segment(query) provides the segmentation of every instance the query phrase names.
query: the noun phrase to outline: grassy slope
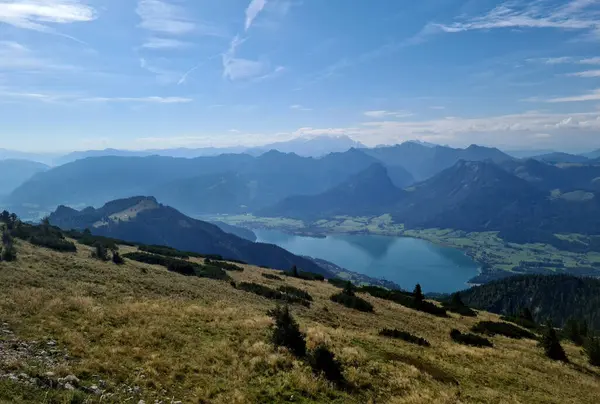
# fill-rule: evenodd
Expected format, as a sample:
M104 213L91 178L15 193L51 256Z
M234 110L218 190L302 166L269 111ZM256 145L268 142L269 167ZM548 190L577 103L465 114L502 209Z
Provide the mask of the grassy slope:
M295 360L285 350L276 350L268 342L271 319L265 314L275 303L252 294L234 289L226 282L186 277L168 272L163 268L129 261L122 267L89 259L91 249L79 244L77 254L61 254L18 242L19 260L15 263L0 262L0 324L6 322L20 339L28 341L54 339L71 357L52 369L36 369L37 374L50 370L61 376L74 373L86 385L96 384L99 377L107 382L102 402L136 402L140 399L210 403L286 402L393 403L519 402L524 403L593 403L600 394L600 371L588 366L578 347L565 345L573 364L551 362L543 356L535 341L493 337L494 349L469 348L452 342L449 336L451 327L466 331L478 320L497 320L497 316L482 312L478 318L438 318L364 295L375 307L375 315L347 309L330 301L328 297L340 290L326 283L287 278L283 281L270 281L260 275L268 270L247 266L245 272L229 274L238 281L252 281L274 286L286 283L309 291L315 300L311 309L293 305L293 312L308 337L309 348L326 341L344 364L346 377L355 387L355 391L341 391L312 373L308 366ZM0 402L70 402L74 393L25 387L5 379L0 384ZM426 348L376 336L382 327L403 329L428 339L433 347ZM34 373L33 363L5 363L0 357L0 371ZM90 402L100 401L100 396L88 396ZM139 393L127 391L138 386ZM123 246L122 252L134 250Z

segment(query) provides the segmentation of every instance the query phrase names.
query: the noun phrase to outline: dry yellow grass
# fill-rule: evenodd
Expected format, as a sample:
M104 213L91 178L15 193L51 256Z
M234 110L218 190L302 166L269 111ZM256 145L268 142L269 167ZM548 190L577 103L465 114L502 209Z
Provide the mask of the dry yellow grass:
M314 375L308 365L269 343L269 328L272 322L266 313L276 303L249 293L235 289L226 282L187 277L167 272L164 268L128 261L123 267L90 259L90 248L80 245L76 254L63 254L18 242L18 262L0 262L0 323L7 322L19 338L27 341L54 339L71 357L53 369L34 369L37 373L53 370L58 377L73 374L80 378L83 386L96 384L98 379L106 381L103 396L98 396L20 386L5 380L0 382L0 402L131 402L160 400L164 402L217 403L325 402L360 403L597 403L600 396L600 371L588 365L579 348L565 344L571 364L558 363L545 358L534 341L493 337L494 349L471 348L453 343L448 336L451 328L467 331L475 322L484 319L498 320L496 315L481 313L477 319L456 317L444 319L408 309L391 302L365 296L375 307L374 315L351 310L330 301L328 297L340 290L324 282L312 282L291 278L281 281L264 279L260 274L270 271L245 265L245 272L229 273L237 281L249 281L275 286L285 283L308 291L315 299L310 309L295 305L292 309L307 337L308 348L324 343L331 347L344 366L344 373L353 389L344 391ZM426 338L433 347L427 348L377 336L382 327L402 329ZM33 372L35 363L10 364L15 372ZM123 253L134 249L122 246Z

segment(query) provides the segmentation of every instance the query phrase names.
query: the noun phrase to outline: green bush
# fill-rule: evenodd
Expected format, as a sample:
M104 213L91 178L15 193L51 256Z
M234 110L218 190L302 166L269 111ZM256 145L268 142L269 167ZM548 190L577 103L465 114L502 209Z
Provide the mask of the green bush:
M578 346L582 346L586 340L588 332L588 327L586 322L584 321L581 322L574 318L569 318L565 324L562 331L562 336L567 339L571 341Z
M290 350L291 353L300 358L304 358L306 355L306 342L304 334L300 330L298 324L291 314L288 306L277 307L267 313L275 320L275 324L271 338L272 343L278 347L282 346Z
M290 303L297 303L308 307L310 306L310 302L292 295L273 289L267 286L255 283L243 282L237 286L238 289L253 293L271 300L277 300Z
M323 281L326 279L323 275L310 272L306 272L298 270L296 266L293 266L291 270L287 272L282 273L283 275L297 278L310 281Z
M452 294L452 295L449 301L442 302L443 308L451 312L459 314L463 316L472 317L476 317L477 313L472 309L465 305L461 298L459 292Z
M267 279L274 280L282 281L284 280L280 277L276 275L268 273L263 273L262 276Z
M106 248L103 243L99 242L97 242L94 246L95 249L93 253L92 252L92 257L98 259L102 261L108 261L109 259L108 253Z
M28 241L34 245L51 249L55 251L62 252L76 252L77 250L75 244L69 241L62 239L49 236L37 235L31 237Z
M62 232L59 228L51 226L46 222L43 224L38 226L22 223L21 223L12 230L12 235L17 238L27 241L37 246L48 248L60 252L76 252L77 250L75 244L66 240Z
M365 300L355 295L352 295L342 292L331 296L332 301L343 305L349 308L358 310L364 312L373 312L373 308L372 304Z
M307 292L301 289L292 286L286 285L282 286L280 286L278 290L289 295L299 297L297 298L303 299L309 301L313 301L313 299L311 295Z
M338 278L331 278L327 280L329 281L328 282L334 286L344 289L346 287L348 280L346 280Z
M321 345L316 348L312 353L310 357L310 363L314 373L317 374L323 374L326 379L338 385L341 385L345 384L345 379L342 372L342 365L335 359L335 355L325 346Z
M534 322L528 320L522 317L518 316L501 316L500 318L501 320L506 322L510 322L525 328L532 330L536 330L538 329L538 325Z
M530 339L537 339L537 336L529 331L515 325L509 323L503 322L481 321L472 327L471 331L482 334L491 335L489 336L502 335L510 338L517 339L527 338Z
M119 265L123 265L125 262L123 258L121 256L118 251L114 250L112 252L112 260L114 264Z
M411 309L420 311L440 317L448 317L445 309L439 307L433 303L423 300L418 302L412 293L396 290L391 290L375 286L362 286L358 291L367 293L375 297L391 301Z
M16 260L17 258L17 254L16 250L12 244L11 245L7 245L3 247L2 247L0 256L2 261L11 262Z
M474 334L468 333L462 333L456 329L452 329L450 333L451 338L456 342L465 345L473 346L478 347L493 347L493 343L486 338Z
M218 267L224 270L242 272L244 271L244 268L238 265L223 261L218 261L214 260L206 259L206 264L210 264L210 265Z
M222 280L229 280L229 276L220 268L212 266L207 266L179 259L141 252L131 252L122 256L125 258L152 265L160 265L165 267L170 271L178 273L187 276L194 276Z
M407 332L394 329L389 329L385 328L379 332L380 337L381 336L398 339L401 339L410 343L416 344L421 346L430 347L430 343L425 339L414 335Z

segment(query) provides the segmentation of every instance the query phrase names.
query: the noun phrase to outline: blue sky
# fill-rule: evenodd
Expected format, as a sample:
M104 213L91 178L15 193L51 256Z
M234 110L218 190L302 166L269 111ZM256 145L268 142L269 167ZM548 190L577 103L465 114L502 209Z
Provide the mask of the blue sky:
M460 147L474 143L509 148L549 148L573 150L600 148L600 0L418 0L0 0L0 147L29 151L64 151L111 147L132 149L246 145L256 145L304 136L345 134L368 145L389 144L415 139Z

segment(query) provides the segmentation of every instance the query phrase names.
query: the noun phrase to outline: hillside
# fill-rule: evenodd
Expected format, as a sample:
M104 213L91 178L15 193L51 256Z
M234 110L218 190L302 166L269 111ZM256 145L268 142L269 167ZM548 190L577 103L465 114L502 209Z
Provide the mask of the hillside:
M526 307L530 309L537 321L542 322L549 318L558 326L562 326L571 317L579 319L585 319L592 328L600 330L600 279L582 278L564 275L545 276L540 275L536 276L516 276L493 282L461 292L461 298L470 306L500 314L511 315Z
M40 211L56 209L57 205L99 206L111 200L139 195L158 195L162 198L168 199L168 203L191 214L220 213L234 213L267 206L295 194L316 194L341 183L351 176L365 169L378 161L357 149L352 149L343 153L333 153L318 159L283 153L274 150L257 157L243 154L235 154L190 159L155 156L145 157L123 157L113 156L88 158L72 162L37 175L12 192L7 201L12 210L19 212L25 206L38 206Z
M449 335L451 328L466 332L479 321L499 321L496 315L481 312L477 317L437 317L362 293L358 294L374 306L374 314L350 309L329 299L341 290L326 282L306 281L294 278L266 279L263 274L273 275L272 271L245 265L243 272L228 271L238 287L232 287L229 282L179 275L161 267L128 260L120 266L90 258L92 248L78 244L76 253L60 253L17 241L18 260L0 264L0 402L139 402L175 402L246 403L250 402L357 403L375 402L404 403L493 403L504 402L549 403L594 403L600 393L600 369L589 366L579 347L563 342L571 364L556 362L546 358L535 340L492 336L493 348L475 348L453 342ZM339 387L312 371L307 362L296 358L286 349L274 347L269 340L273 321L267 313L277 303L241 289L243 282L253 282L276 289L285 285L302 289L313 297L309 308L295 303L290 309L306 336L309 350L321 345L329 347L341 365L346 384ZM384 328L399 328L427 339L430 348L377 335ZM135 251L133 247L120 246L121 254Z
M37 173L45 171L50 168L44 164L33 161L12 159L7 159L5 160L0 160L0 196L4 196L9 194L23 183L28 180Z
M545 154L537 156L531 158L544 162L553 164L570 163L585 163L590 162L588 158L584 156L560 152L552 152L554 153Z
M111 202L98 209L89 208L79 211L65 207L60 207L49 218L52 224L66 230L75 229L79 230L90 229L92 234L151 245L164 245L182 250L205 254L216 254L228 258L279 269L286 270L295 265L304 270L330 276L328 272L308 259L294 255L283 249L274 245L256 243L225 232L215 225L188 217L173 208L158 203L153 197L136 197Z
M296 196L287 198L275 205L258 212L259 216L285 217L309 220L332 217L339 215L361 216L374 214L389 211L398 203L403 194L401 190L395 187L391 180L385 167L380 164L374 164L368 168L352 177L344 183L318 195L308 196Z
M473 145L465 149L456 149L443 146L438 146L432 147L413 142L406 142L399 145L363 150L368 154L376 158L383 163L387 165L400 165L410 172L416 181L423 181L452 166L461 160L470 161L484 161L488 160L498 162L509 161L513 158L494 148L489 148Z

